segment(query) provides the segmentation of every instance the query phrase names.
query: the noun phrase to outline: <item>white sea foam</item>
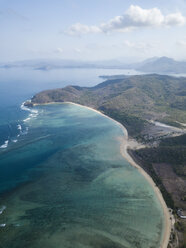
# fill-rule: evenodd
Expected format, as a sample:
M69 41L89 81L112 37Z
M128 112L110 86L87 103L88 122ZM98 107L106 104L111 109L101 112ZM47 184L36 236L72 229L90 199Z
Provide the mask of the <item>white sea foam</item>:
M38 112L34 114L32 113L33 114L29 114L28 118L27 118L22 121L26 122L30 120L32 118L36 118L38 116Z
M30 109L24 105L25 103L24 101L21 105L21 109L26 111L30 111ZM28 101L30 101L29 99Z
M2 206L1 208L0 206L0 213L1 215L6 208L6 206Z
M4 223L2 224L0 224L0 227L5 227L7 225Z
M32 118L36 118L38 114L38 110L34 109L31 109L27 107L24 105L25 103L24 101L21 105L21 109L25 111L29 111L30 113L28 117L29 118L27 118L22 121L26 122L30 120ZM29 101L30 103L30 100Z
M27 108L29 107L24 106L25 101L21 104L21 108L22 110L30 112L29 116L24 120L23 121L23 122L27 122L28 121L32 118L36 118L38 114L38 110ZM28 127L24 128L23 127L21 124L17 124L17 128L19 132L17 135L17 139L18 138L22 135L26 135L28 132ZM15 138L12 138L12 139L4 141L4 145L3 143L0 147L0 149L4 149L8 147L10 141L14 143L18 142L19 141ZM0 214L1 212L1 207L0 209Z
M26 122L30 120L32 118L29 117L25 119L22 121Z
M24 105L25 103L24 101L21 105L21 108L22 110L30 112L30 113L27 118L22 121L25 123L26 123L32 119L32 118L36 118L38 114L38 110L30 108ZM24 135L28 134L28 132L29 128L27 126L24 131L22 128L22 126L20 130L19 128L20 132L21 133L16 136L19 137L20 135ZM27 100L26 102L31 102L31 100Z
M32 113L38 114L38 110L34 109L31 109L24 105L25 103L24 101L21 105L21 109L27 111L31 112ZM30 101L30 100L29 99L29 101ZM27 102L28 102L28 101L27 100Z
M20 124L19 123L17 126L18 130L20 130L21 132L22 128Z
M8 147L9 140L6 140L4 144L0 146L1 149L4 149Z

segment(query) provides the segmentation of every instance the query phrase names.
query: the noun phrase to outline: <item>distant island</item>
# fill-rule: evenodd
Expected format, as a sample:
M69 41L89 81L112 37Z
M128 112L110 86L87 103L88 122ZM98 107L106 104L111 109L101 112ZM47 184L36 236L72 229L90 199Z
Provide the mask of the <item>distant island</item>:
M48 60L46 59L28 60L18 61L6 63L1 63L0 68L6 69L15 68L29 68L35 70L43 71L47 71L59 69L78 69L82 68L91 69L112 69L135 70L144 73L172 74L185 74L186 70L186 61L178 61L174 59L166 57L153 57L139 62L133 63L129 63L126 61L121 59L98 61L80 61L72 60L52 59Z
M186 78L183 77L179 78L163 75L151 74L149 75L127 76L119 77L113 76L108 80L93 87L68 86L64 88L43 91L35 95L31 100L26 102L25 105L31 107L35 105L42 104L69 102L76 103L96 109L108 116L119 122L127 128L131 144L129 148L129 153L133 158L152 178L161 191L167 204L173 211L176 216L176 223L171 238L171 247L175 247L174 244L178 238L180 245L185 243L184 238L186 235L186 225L185 220L180 216L184 216L186 209L186 163L185 165L186 157Z

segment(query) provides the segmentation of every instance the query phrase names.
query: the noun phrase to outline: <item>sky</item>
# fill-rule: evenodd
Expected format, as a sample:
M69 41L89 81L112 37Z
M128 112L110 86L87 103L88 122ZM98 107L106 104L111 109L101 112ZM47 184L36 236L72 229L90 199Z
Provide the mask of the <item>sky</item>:
M174 58L178 60L186 60L186 0L136 0L132 1L126 0L24 0L0 0L0 61L5 62L34 59L61 59L86 60L111 60L115 59L130 62L139 61L156 56L166 56Z

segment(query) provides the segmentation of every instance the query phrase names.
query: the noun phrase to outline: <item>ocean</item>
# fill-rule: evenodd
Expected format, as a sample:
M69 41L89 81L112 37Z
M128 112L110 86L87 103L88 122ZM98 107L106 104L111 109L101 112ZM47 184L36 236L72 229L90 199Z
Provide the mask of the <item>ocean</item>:
M61 69L45 71L39 70L34 70L30 68L12 68L6 69L0 68L0 148L6 148L9 143L13 140L17 140L16 137L20 134L25 133L25 126L23 120L28 116L28 112L24 108L20 108L22 103L26 100L31 98L35 94L43 90L64 87L68 85L93 86L103 81L104 80L98 77L101 75L110 75L125 74L130 75L140 73L133 70L121 70L113 69L115 70L105 69ZM21 127L24 130L20 130Z
M53 76L42 76L34 75L30 78L31 72L17 75L13 79L11 73L3 71L0 84L0 247L7 248L37 248L41 247L50 248L139 248L159 248L164 230L164 219L162 207L152 187L136 168L132 167L120 154L120 141L124 134L120 126L115 122L85 107L71 104L54 104L34 107L33 109L25 108L22 103L37 92L49 88L63 87L68 84L93 85L99 82L98 73L103 74L99 71L77 71L73 72L68 70L62 80L58 80Z

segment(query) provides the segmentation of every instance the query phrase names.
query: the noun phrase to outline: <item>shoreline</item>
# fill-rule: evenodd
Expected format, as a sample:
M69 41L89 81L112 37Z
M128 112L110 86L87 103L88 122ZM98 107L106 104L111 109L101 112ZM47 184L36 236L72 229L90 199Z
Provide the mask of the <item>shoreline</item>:
M138 170L145 178L150 184L159 200L163 210L164 216L164 234L163 234L160 248L167 248L169 241L171 230L171 224L169 211L161 193L159 189L155 184L151 177L136 163L130 155L127 150L129 148L128 137L128 132L127 130L122 124L108 116L93 108L78 104L69 102L65 102L68 103L70 103L76 105L82 106L94 111L103 116L112 120L113 121L122 128L124 136L121 141L120 150L121 155L133 166L138 169Z
M127 130L121 123L117 121L97 110L93 108L83 105L71 102L50 102L52 103L38 104L34 104L33 106L43 105L54 104L71 104L87 108L113 121L118 125L120 126L122 130L124 135L120 140L121 145L120 146L120 152L124 159L125 159L133 166L138 169L138 170L144 177L149 183L152 187L162 207L164 216L164 233L162 237L160 248L167 248L169 241L171 231L171 227L170 214L166 204L160 191L150 176L150 175L145 172L142 167L136 163L130 155L127 150L129 147L128 131Z

